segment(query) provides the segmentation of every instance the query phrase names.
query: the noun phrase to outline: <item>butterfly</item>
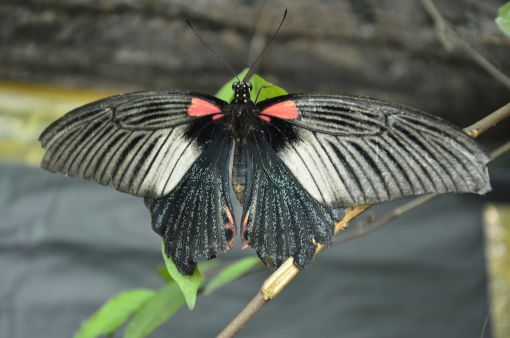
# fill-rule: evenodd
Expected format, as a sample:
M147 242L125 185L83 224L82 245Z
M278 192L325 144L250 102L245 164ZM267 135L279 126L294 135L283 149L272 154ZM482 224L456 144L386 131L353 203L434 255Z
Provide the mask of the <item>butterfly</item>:
M153 230L163 238L166 253L175 263L181 273L190 275L201 258L213 259L219 252L232 248L237 231L230 192L231 186L244 210L239 221L242 248L252 247L268 266L277 267L291 256L298 268L305 268L312 260L317 243L330 243L334 225L342 217L344 208L365 204L373 204L409 196L434 193L471 192L482 194L491 189L486 167L489 157L477 143L455 126L435 116L407 107L375 99L327 94L289 94L258 102L251 101L252 84L244 78L233 83L234 98L230 103L206 94L183 90L138 92L109 97L75 109L54 122L40 135L40 142L46 150L42 163L43 169L92 180L142 198L150 212Z

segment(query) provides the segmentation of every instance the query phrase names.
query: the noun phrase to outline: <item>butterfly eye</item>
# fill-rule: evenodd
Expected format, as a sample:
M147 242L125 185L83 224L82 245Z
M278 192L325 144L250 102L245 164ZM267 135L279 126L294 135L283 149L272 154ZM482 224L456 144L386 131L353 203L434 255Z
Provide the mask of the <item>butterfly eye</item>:
M245 84L249 91L253 90L252 89L252 86L250 82L246 82Z
M235 90L239 87L239 82L236 82L232 83L232 89Z

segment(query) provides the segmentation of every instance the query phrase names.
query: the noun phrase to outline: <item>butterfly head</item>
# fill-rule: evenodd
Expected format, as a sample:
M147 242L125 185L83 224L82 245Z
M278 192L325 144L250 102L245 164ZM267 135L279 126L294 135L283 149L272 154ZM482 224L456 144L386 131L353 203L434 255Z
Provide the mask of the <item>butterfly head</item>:
M234 92L234 102L237 103L246 103L251 100L250 99L250 93L252 89L252 86L250 82L246 81L237 81L232 84L232 88Z

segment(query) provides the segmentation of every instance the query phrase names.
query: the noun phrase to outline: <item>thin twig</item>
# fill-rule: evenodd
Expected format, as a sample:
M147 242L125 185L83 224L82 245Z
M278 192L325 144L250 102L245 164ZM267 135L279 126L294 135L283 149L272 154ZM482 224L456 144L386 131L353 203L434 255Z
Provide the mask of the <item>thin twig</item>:
M422 4L434 21L439 40L446 50L450 52L453 48L448 40L448 33L454 40L457 45L463 48L466 53L485 70L501 83L510 89L510 78L502 72L466 41L449 23L439 11L432 0L421 0Z
M467 134L472 137L476 137L482 133L483 133L497 124L506 118L510 117L510 103L508 103L497 110L491 114L485 117L479 121L464 129Z
M293 263L293 258L291 257L266 279L258 293L245 307L224 329L217 337L228 338L232 337L244 327L251 318L267 304L270 300L274 298L291 282L300 271ZM508 113L502 115L501 111L507 111L510 102L471 126L465 129L466 134L475 137L485 132L493 127L505 118L509 117ZM435 194L420 197L394 210L395 216L392 212L383 217L372 222L370 226L375 227L372 231L378 228L396 218L400 215L421 205L435 196ZM346 228L349 222L371 207L370 205L363 205L351 209L347 209L344 217L335 227L335 234ZM500 156L507 150L510 150L510 142L491 152L491 159ZM356 235L347 235L337 241L343 241L364 235L366 232ZM326 247L323 245L319 244L316 251L316 254ZM477 132L475 133L471 128L476 128Z
M495 149L492 153L491 151L490 157L492 161L493 160L499 157L504 153L508 151L510 151L510 141Z
M447 37L447 32L448 26L446 22L432 1L428 0L422 0L422 4L431 16L435 24L435 28L437 36L440 42L447 51L450 52L455 48L453 46Z
M376 230L393 220L410 211L424 204L436 196L438 194L431 194L416 198L396 208L391 212L383 216L368 222L361 224L357 225L358 230L349 233L336 239L331 246L336 246L352 239L364 236L367 234Z
M488 323L489 317L489 313L486 317L486 318L483 325L481 333L480 338L484 338L485 334L485 331Z
M255 296L245 307L216 338L228 338L232 337L241 329L242 329L247 322L265 305L266 301L261 291L259 291ZM241 326L238 325L241 324Z

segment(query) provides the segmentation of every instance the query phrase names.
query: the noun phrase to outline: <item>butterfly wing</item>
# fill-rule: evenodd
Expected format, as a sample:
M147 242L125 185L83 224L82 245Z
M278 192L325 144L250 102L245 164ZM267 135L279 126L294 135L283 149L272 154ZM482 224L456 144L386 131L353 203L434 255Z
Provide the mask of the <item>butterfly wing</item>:
M293 137L277 150L277 154L304 188L320 203L333 207L346 207L363 204L372 204L407 196L432 193L463 192L485 193L491 189L486 167L489 157L477 143L458 128L442 119L410 108L374 99L316 94L293 94L260 103L261 114L276 120L284 121L293 126ZM281 138L287 137L283 132Z
M288 257L293 256L295 264L301 268L309 263L315 251L316 243L329 243L334 225L342 215L341 208L358 205L377 203L406 196L450 192L469 192L484 193L491 189L486 170L488 156L475 142L456 127L438 118L409 108L371 99L327 95L293 94L259 103L261 131L254 137L250 151L242 225L243 245L254 247L261 258L269 265L277 267Z
M168 91L164 92L141 92L115 96L100 100L73 110L49 126L40 136L40 142L46 150L41 167L53 172L59 172L69 176L78 176L93 180L104 185L112 184L118 190L138 196L162 197L175 187L202 152L204 147L203 142L199 142L201 130L196 128L191 131L190 126L197 120L211 121L214 116L220 114L225 102L208 95L184 91Z
M316 243L328 243L331 237L334 223L341 218L342 214L341 210L335 210L321 204L310 195L299 183L295 177L277 155L272 145L272 141L265 134L255 134L248 144L248 165L244 206L244 212L242 220L242 233L243 247L252 246L264 263L272 267L279 267L288 257L293 256L295 264L302 269L311 261L315 252Z
M50 125L41 135L40 140L46 151L42 164L43 168L71 176L80 176L104 184L111 184L118 190L145 198L145 202L151 213L153 230L163 237L167 255L171 256L181 273L191 274L199 257L213 258L219 250L231 249L235 226L227 187L228 177L228 160L232 141L222 132L218 124L226 103L208 95L184 91L142 92L110 97L76 109Z
M229 193L229 162L232 145L232 139L226 136L221 129L214 129L210 137L210 141L202 153L183 177L175 189L165 196L158 198L145 197L145 202L152 215L152 228L164 238L166 254L172 258L181 273L192 274L195 265L201 257L214 258L218 252L231 249L236 230Z

